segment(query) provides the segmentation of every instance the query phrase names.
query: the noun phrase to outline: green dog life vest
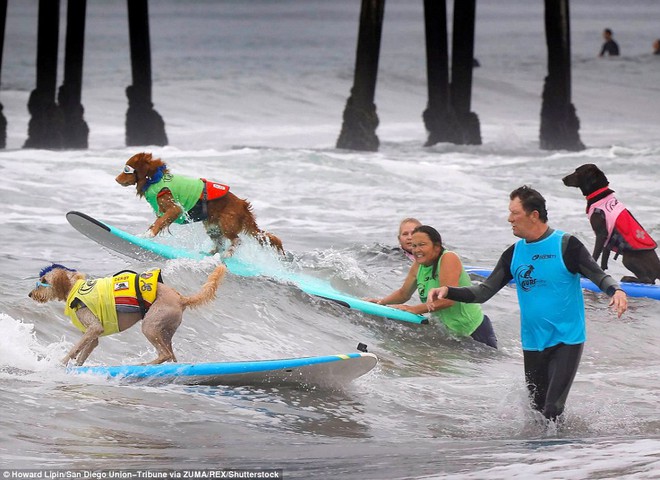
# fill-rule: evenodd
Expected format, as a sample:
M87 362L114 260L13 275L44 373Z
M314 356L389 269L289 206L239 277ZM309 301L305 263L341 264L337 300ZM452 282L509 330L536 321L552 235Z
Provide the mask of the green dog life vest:
M162 216L157 203L158 194L164 189L168 189L171 193L176 203L182 208L183 212L175 221L175 223L183 224L188 222L185 213L192 209L200 199L204 187L204 183L202 179L165 173L160 181L149 186L145 192L145 198L152 207L157 216Z

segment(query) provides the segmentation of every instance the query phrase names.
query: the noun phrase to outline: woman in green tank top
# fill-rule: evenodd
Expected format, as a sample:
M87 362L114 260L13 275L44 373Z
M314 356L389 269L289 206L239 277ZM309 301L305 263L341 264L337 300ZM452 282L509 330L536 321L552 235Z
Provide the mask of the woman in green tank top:
M440 234L433 227L422 225L413 230L412 243L412 252L415 261L411 267L402 286L391 294L381 299L369 298L368 301L419 314L434 313L451 332L459 336L470 336L477 341L497 349L497 340L489 318L484 315L479 304L473 303L462 303L444 299L437 300L430 304L426 304L427 294L431 289L441 286L470 286L471 282L457 254L444 248ZM422 303L415 305L405 305L417 289Z

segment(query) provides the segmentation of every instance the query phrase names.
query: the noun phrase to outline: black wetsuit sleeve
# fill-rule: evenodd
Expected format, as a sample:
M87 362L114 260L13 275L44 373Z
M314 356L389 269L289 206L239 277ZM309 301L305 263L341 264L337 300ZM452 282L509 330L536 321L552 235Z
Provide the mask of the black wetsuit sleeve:
M465 303L483 303L487 301L512 280L510 268L513 255L513 245L503 253L493 271L485 281L468 287L448 287L448 299Z
M602 270L583 244L575 237L571 235L565 235L562 241L562 249L564 262L568 270L573 273L578 273L592 281L595 285L609 296L613 295L616 290L621 288L616 280Z

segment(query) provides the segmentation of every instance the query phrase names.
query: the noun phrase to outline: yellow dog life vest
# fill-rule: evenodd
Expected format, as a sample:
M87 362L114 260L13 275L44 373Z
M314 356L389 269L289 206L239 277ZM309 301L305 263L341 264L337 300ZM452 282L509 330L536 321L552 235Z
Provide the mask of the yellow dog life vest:
M128 271L120 272L112 277L77 281L68 296L64 313L70 318L75 327L84 333L86 328L77 317L77 309L87 307L100 321L104 329L103 336L119 332L117 309L118 305L132 306L137 307L146 312L156 298L157 284L161 278L160 269L155 269L139 274Z

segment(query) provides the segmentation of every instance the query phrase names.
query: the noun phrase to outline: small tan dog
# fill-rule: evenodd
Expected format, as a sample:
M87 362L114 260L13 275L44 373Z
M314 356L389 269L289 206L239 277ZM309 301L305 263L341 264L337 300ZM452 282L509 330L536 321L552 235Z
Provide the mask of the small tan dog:
M148 364L158 364L168 361L176 362L171 340L182 320L183 310L209 303L214 297L217 289L223 280L226 270L224 264L216 267L198 293L184 297L173 288L163 284L159 268L138 274L130 271L123 271L111 277L87 280L85 274L58 264L54 264L41 270L36 286L29 294L30 298L40 303L58 300L66 302L65 313L83 334L81 339L61 361L66 365L71 359L81 366L99 343L99 337L124 331L142 319L142 333L156 349L159 356Z
M121 172L114 180L122 186L135 186L137 195L146 199L158 217L148 229L148 234L154 237L173 223L184 223L202 221L207 232L216 245L212 253L220 251L223 237L231 241L231 245L224 253L225 257L231 256L239 242L239 234L243 232L257 239L262 245L269 244L283 254L284 252L281 240L273 234L262 230L257 225L251 204L246 200L238 197L231 192L229 186L203 179L172 174L164 162L148 153L138 153L128 159Z

